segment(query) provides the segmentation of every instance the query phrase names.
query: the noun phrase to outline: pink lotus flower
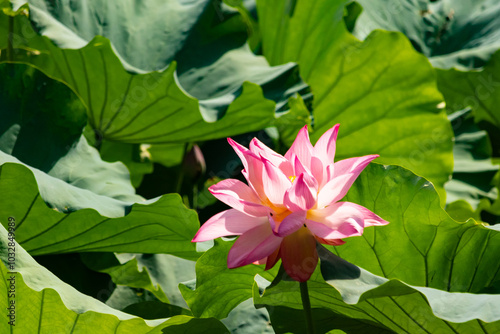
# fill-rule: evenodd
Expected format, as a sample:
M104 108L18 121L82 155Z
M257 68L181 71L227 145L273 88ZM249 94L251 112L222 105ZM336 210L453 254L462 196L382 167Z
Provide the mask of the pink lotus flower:
M208 220L200 229L192 241L197 242L209 240L224 236L239 235L228 255L228 268L234 268L253 263L266 264L266 270L272 268L280 258L288 275L299 282L307 281L317 266L318 258L316 250L316 242L331 245L344 245L343 238L362 235L364 227L389 224L389 223L362 206L348 202L340 202L363 169L379 155L372 155L347 159L334 163L338 124L323 135L313 148L310 142L306 125L300 130L293 144L284 157L273 151L255 138L251 142L248 150L228 137L229 143L237 153L244 166L243 174L249 185L235 179L226 179L210 187L210 192L217 198L233 208L219 213Z

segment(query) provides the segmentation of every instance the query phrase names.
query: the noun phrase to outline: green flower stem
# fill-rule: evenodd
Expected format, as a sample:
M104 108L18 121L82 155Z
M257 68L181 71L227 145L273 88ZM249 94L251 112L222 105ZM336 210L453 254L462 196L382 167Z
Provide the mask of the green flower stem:
M301 297L307 325L307 333L310 334L315 334L314 329L312 315L311 311L311 307L308 290L307 284L307 280L306 282L300 282L300 287Z

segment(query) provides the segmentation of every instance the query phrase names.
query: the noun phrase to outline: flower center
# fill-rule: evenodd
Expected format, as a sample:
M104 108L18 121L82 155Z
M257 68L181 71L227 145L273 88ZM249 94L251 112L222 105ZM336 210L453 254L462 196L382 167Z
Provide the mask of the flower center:
M273 214L273 218L276 223L278 224L277 227L281 223L283 219L287 217L287 216L293 212L288 211L290 210L285 209L284 211L277 213Z
M289 178L292 183L293 183L296 178L296 176L291 176L287 177Z

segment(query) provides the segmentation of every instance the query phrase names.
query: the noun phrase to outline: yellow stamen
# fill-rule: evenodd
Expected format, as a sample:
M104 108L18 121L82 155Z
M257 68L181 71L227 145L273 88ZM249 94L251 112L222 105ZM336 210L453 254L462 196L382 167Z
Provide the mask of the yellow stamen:
M292 183L293 183L296 178L296 176L290 176L289 178Z

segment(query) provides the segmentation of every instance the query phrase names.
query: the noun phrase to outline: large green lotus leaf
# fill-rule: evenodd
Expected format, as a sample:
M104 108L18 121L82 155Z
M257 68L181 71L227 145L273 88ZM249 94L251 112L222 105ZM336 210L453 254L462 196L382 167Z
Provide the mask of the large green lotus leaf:
M8 64L0 64L0 99L1 103L0 116L3 120L0 126L0 150L15 156L22 161L47 173L56 161L66 154L75 143L80 139L82 128L86 125L87 119L84 105L77 100L75 94L62 83L52 80L31 66Z
M141 267L135 257L123 263L121 263L113 253L85 253L81 255L84 262L88 267L96 271L108 274L116 285L123 285L131 288L148 290L160 301L164 303L169 303L169 300L166 294L160 286L152 278L147 268Z
M201 256L196 264L196 278L195 287L191 284L183 284L179 285L182 294L194 316L203 318L210 317L214 317L220 319L227 317L230 312L237 306L244 301L252 297L252 285L257 274L268 280L272 280L277 270L264 271L262 266L253 265L232 269L227 268L227 255L233 243L218 240L215 245Z
M81 48L95 36L99 35L109 38L125 66L132 71L148 71L164 69L174 60L179 63L178 74L180 85L192 95L201 100L207 100L207 108L224 108L235 97L244 81L250 81L263 86L266 97L278 101L278 108L284 104L287 97L298 91L307 91L307 87L297 76L297 65L291 64L270 68L265 59L254 55L245 44L247 37L247 32L243 17L238 12L227 7L219 1L199 0L195 3L186 1L155 1L142 6L141 10L129 10L134 6L130 3L117 6L101 0L95 0L75 6L68 5L68 0L49 1L43 0L13 1L15 9L27 2L30 6L33 22L42 35L47 36L61 48ZM171 24L186 16L190 17L181 24ZM130 29L128 25L135 26L141 21L141 29ZM108 24L120 20L120 24L116 24L112 27ZM150 12L149 6L156 8Z
M178 285L182 282L186 282L195 278L195 263L194 261L182 259L168 254L133 254L134 258L131 261L137 260L137 267L148 271L150 276L155 284L156 284L164 290L171 304L183 307L188 307L180 292ZM132 254L119 254L118 257L121 262L128 260Z
M179 81L182 87L189 93L202 101L210 98L214 104L220 98L227 99L228 94L234 94L244 80L256 83L262 86L265 97L276 102L276 110L288 110L287 98L299 92L308 102L312 98L308 86L300 79L297 65L293 63L270 67L265 58L260 56L256 57L250 50L246 43L247 33L244 23L241 19L245 14L241 15L225 11L226 6L218 7L218 2L214 1L209 9L200 20L193 34L177 57ZM233 22L240 19L240 25ZM238 27L243 28L242 32L238 31ZM205 57L199 57L201 53Z
M158 315L154 318L162 318L172 315L180 314L193 315L189 311L178 306L186 307L186 303L179 292L178 283L195 279L195 263L165 254L117 254L116 258L112 253L87 253L82 255L82 259L93 269L110 274L114 283L125 285L129 287L143 288L151 292L159 299L171 304L161 303L157 301L149 301L133 304L126 307L123 311L152 319L148 313ZM255 309L252 300L246 300L234 308L223 321L227 328L233 333L243 334L264 333L273 333L266 311Z
M497 307L500 297L500 267L497 255L500 250L500 232L485 227L471 220L465 223L459 223L450 218L440 206L439 196L429 182L401 167L371 164L363 172L350 190L345 199L365 206L391 223L387 226L366 228L362 237L348 238L345 245L328 249L352 265L331 255L326 261L323 253L322 264L334 261L335 267L323 268L323 276L329 284L323 282L319 273L311 280L310 290L313 295L313 306L328 309L339 315L388 328L396 332L423 333L453 332L452 328L461 333L483 332L482 327L494 332L500 328L500 313ZM267 301L262 304L301 308L298 283L282 281L276 288L270 288ZM330 285L334 286L340 293L332 289Z
M113 252L154 253L166 253L189 259L197 259L196 245L190 242L199 227L197 213L183 206L180 196L176 194L166 194L150 205L138 204L132 205L128 214L119 218L109 218L101 215L93 209L83 209L68 213L62 213L47 207L40 194L32 172L20 164L7 163L0 166L0 191L1 195L0 212L0 221L6 226L9 217L13 217L17 220L16 231L16 239L31 255L37 255L61 253L101 251ZM53 188L58 189L60 184L54 183ZM61 197L66 193L61 192Z
M349 192L345 199L362 205L376 213L389 222L387 226L367 229L361 238L349 238L345 246L332 248L337 255L375 274L391 279L399 279L410 285L428 287L453 292L466 292L475 293L500 291L500 265L495 256L500 250L500 234L472 221L465 223L459 223L450 218L439 204L439 197L432 185L424 179L401 167L372 164L365 169Z
M42 34L48 36L59 45L64 48L78 49L84 46L97 35L104 36L112 40L117 53L123 60L136 68L149 71L162 69L170 64L185 43L194 27L209 4L209 0L180 1L174 0L155 0L144 3L138 4L131 0L116 2L97 0L75 3L68 0L47 1L41 0L16 0L12 2L15 10L24 4L29 2L30 12L33 20Z
M465 70L483 66L500 46L500 4L494 0L442 0L438 1L428 0L358 0L364 9L358 19L353 34L359 38L364 39L373 29L380 29L403 32L410 40L416 49L426 55L435 67L446 69L454 67Z
M438 70L438 87L446 99L447 107L450 111L455 111L470 107L473 111L476 122L483 128L487 129L492 140L494 149L498 150L498 146L495 142L499 139L498 130L500 127L500 113L499 104L500 100L499 96L500 92L500 52L496 52L491 58L487 65L480 71L476 71L464 72L456 69L442 70ZM493 155L498 156L498 152L495 151Z
M47 204L61 212L71 212L86 208L91 208L108 217L121 217L130 211L131 206L135 203L149 204L155 201L156 199L146 201L140 196L134 194L134 190L130 183L129 172L122 163L106 163L101 160L96 149L88 145L83 135L80 139L64 157L57 161L48 174L34 167L25 164L13 156L0 151L0 164L13 163L23 165L31 170L37 181L41 197Z
M461 293L452 293L436 289L409 285L396 279L389 280L372 274L338 257L325 249L320 251L322 276L318 270L308 282L309 293L313 310L313 318L318 327L329 330L337 327L351 333L366 333L368 327L370 332L383 333L391 332L402 333L489 333L497 331L500 327L500 312L496 306L500 301L500 295ZM271 316L277 323L278 328L283 327L286 319L298 313L290 310L283 311L283 306L300 310L302 306L298 283L291 281L281 281L277 285L267 288L261 297L257 286L254 287L254 300L257 306L266 306ZM296 324L295 333L306 332L303 324ZM278 314L274 314L276 306Z
M394 332L386 328L380 327L380 325L368 320L362 321L355 319L344 317L335 312L330 309L322 308L315 308L312 311L316 333L326 333L330 334L349 333L354 333L393 334ZM293 333L307 333L304 310L283 306L275 306L267 305L266 308L269 313L274 331L278 334ZM342 328L344 331L337 329L329 330L333 328ZM294 285L292 288L296 288Z
M13 302L15 306L15 326L10 327L5 316L0 326L2 332L25 333L69 333L93 331L97 330L101 333L162 333L162 329L167 328L169 333L176 333L195 332L205 328L207 333L227 333L225 326L215 319L197 319L186 316L176 316L169 319L144 320L111 308L91 297L82 294L69 285L63 282L39 264L18 244L12 241L14 237L8 233L4 227L0 225L0 255L2 262L0 268L2 277L0 285L3 291L7 291L14 285L14 296L0 299L0 305L5 311ZM14 247L15 261L9 261L7 257Z
M136 288L141 288L151 292L162 302L183 307L187 306L178 288L179 283L188 281L195 278L195 262L179 258L166 254L133 254L125 253L121 254L103 253L86 253L81 255L84 262L92 269L101 272L109 274L115 284Z
M479 203L482 198L493 200L497 199L498 193L492 180L496 173L498 172L499 166L493 164L491 159L492 151L491 145L486 131L480 130L474 122L470 109L466 109L453 113L449 117L455 132L454 159L454 169L453 178L444 186L447 193L447 202L450 203L460 200L465 200L471 205L473 209L477 209Z
M258 84L244 83L242 87L242 94L230 105L223 115L214 109L203 108L204 114L200 113L200 106L197 100L183 92L176 82L174 71L175 65L168 67L165 71L142 74L131 74L127 72L112 51L109 41L102 37L95 37L85 48L76 50L58 48L45 37L39 37L40 46L30 45L42 50L42 54L25 57L16 61L31 63L53 78L66 82L82 99L88 108L89 123L98 141L103 139L128 143L142 143L161 144L212 139L260 129L274 120L274 103L264 98ZM26 18L22 17L25 27L30 23ZM29 43L34 44L35 37Z
M75 50L76 45L65 42L72 34L51 15L60 15L62 19L82 15L83 19L88 19L86 10L92 12L98 27L101 23L98 18L106 7L88 3L68 11L58 11L62 6L45 6L43 1L34 1L30 7L32 18L45 36L40 36L32 30L30 22L24 15L14 16L14 61L32 63L50 76L67 83L83 100L88 108L89 122L98 140L104 139L130 143L174 143L212 139L260 129L272 123L275 118L274 109L284 107L288 97L307 88L299 79L296 65L290 64L270 68L263 57L254 57L244 44L234 45L230 35L208 45L199 45L200 50L188 51L198 44L199 37L193 36L194 42L187 43L178 61L180 70L176 75L176 63L166 63L162 68L169 65L167 69L155 72L134 71L141 74L131 74L125 70L124 65L115 53L115 39L112 47L108 39L100 36L87 40ZM179 44L180 40L169 40L168 33L163 41L155 39L154 44ZM148 54L148 48L134 48L134 54ZM162 30L156 25L148 26L153 20L147 20L145 24L154 31ZM89 36L103 34L107 31L100 30L85 33ZM205 63L200 63L199 53L206 55ZM57 12L46 13L40 8L53 9ZM91 25L82 25L81 29L91 29ZM7 28L7 16L3 14L3 20ZM145 39L152 38L152 34L141 36ZM169 2L162 5L166 8L173 5ZM58 42L57 47L46 36ZM204 25L197 30L205 31ZM274 99L278 105L266 98ZM216 51L209 53L206 48Z
M309 84L314 95L313 105L314 131L311 136L315 141L328 129L337 123L341 124L336 155L336 159L369 154L380 154L379 163L403 165L433 182L444 199L443 185L448 179L452 171L452 130L444 112L436 106L444 100L436 87L435 74L427 59L414 50L403 34L378 31L370 35L364 42L360 42L347 31L343 19L345 1L302 1L267 0L257 1L263 44L263 53L272 65L293 61L299 64L302 78Z
M111 217L123 216L134 202L144 202L143 197L136 195L130 181L129 172L121 162L109 163L102 161L97 150L89 146L82 134L82 129L86 122L84 107L71 90L63 84L49 78L39 71L30 66L19 64L0 64L0 115L3 120L0 130L0 163L10 162L23 163L32 170L39 184L42 197L51 206L61 211L73 211L82 208L94 208L102 214Z

